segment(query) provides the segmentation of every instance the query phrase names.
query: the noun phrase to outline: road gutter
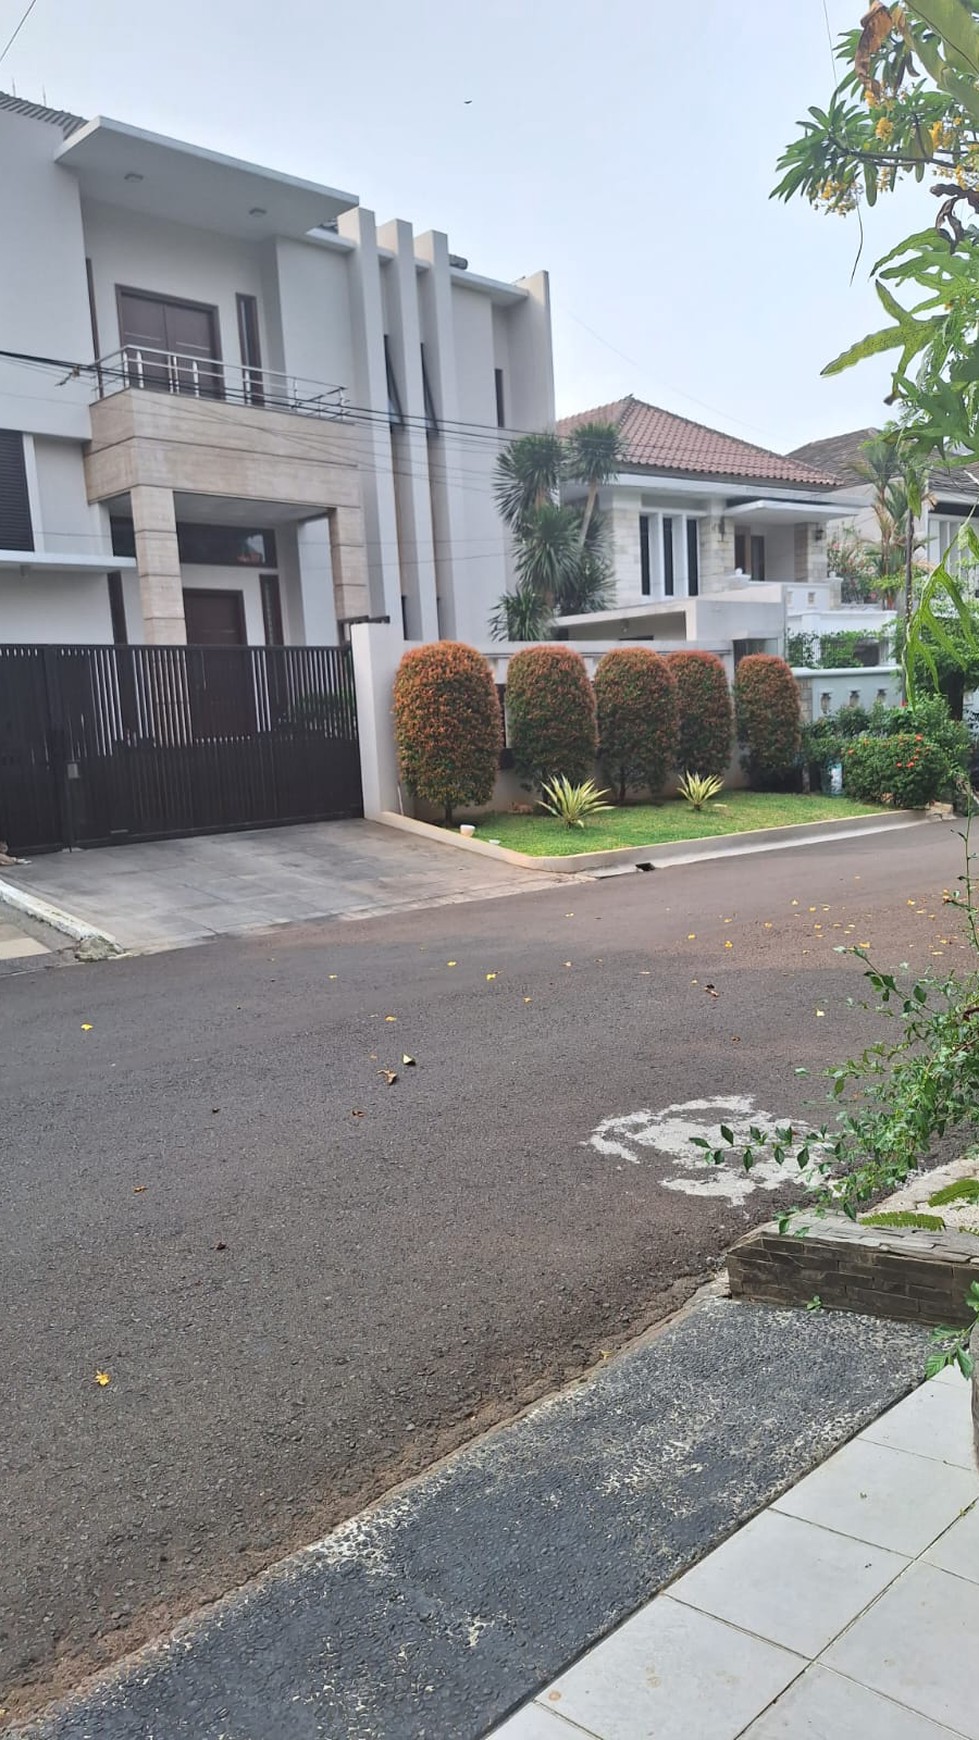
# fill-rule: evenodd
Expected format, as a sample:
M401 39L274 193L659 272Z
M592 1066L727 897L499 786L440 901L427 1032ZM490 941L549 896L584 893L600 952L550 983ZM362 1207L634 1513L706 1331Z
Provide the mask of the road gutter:
M124 952L112 936L97 927L30 893L5 880L0 879L0 902L71 938L84 948L87 958L96 959L119 955Z

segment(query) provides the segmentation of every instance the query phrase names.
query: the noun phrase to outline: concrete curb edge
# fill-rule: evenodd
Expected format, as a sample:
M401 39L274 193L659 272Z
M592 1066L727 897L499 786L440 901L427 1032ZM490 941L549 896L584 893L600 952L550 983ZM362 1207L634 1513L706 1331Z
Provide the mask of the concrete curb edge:
M95 942L104 945L110 952L120 954L124 952L112 936L95 926L0 878L0 904L5 904L70 937L77 942Z

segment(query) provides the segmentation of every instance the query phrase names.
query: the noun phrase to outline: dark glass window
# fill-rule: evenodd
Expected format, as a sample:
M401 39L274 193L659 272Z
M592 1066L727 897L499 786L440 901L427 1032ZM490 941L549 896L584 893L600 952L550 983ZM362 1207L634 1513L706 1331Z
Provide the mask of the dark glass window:
M766 577L765 546L765 538L761 535L751 535L751 566L750 570L752 579L756 581L764 581Z
M687 574L687 588L689 596L694 597L699 594L699 528L697 519L688 518L686 522Z
M31 552L34 548L33 532L27 481L23 436L18 430L0 430L0 549Z
M421 353L421 366L426 428L428 433L433 435L438 434L439 428L434 399L428 372L426 360L425 346L423 342L420 347Z
M651 592L650 524L648 515L639 515L639 536L641 579L641 591L643 596L649 596Z
M107 576L113 643L119 645L128 645L128 638L122 578L120 571L112 571Z
M177 524L178 549L181 562L196 565L266 568L277 568L276 544L274 531L187 522ZM136 556L133 522L127 518L113 516L110 521L113 553L120 556Z
M675 589L674 551L673 538L673 516L664 516L662 522L663 548L663 583L664 596L673 598Z
M404 422L404 414L391 355L389 337L385 333L384 338L384 351L387 386L389 422L394 425L402 426Z
M116 556L135 557L136 552L135 547L134 527L132 520L121 516L111 516L110 521L112 551Z
M506 427L505 395L504 388L504 371L497 367L494 371L496 414L497 426L501 428Z

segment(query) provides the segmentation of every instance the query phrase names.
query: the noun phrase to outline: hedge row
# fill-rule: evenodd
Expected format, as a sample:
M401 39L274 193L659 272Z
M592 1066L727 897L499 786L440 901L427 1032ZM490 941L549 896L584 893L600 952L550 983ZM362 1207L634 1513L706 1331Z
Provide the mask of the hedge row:
M723 774L729 763L735 721L723 663L714 654L690 649L663 656L647 648L619 648L602 657L591 684L582 657L569 645L553 643L525 648L510 661L507 688L509 739L517 775L532 788L560 774L576 783L590 776L597 758L622 802L629 787L646 787L657 797L671 770ZM487 803L492 792L500 746L501 713L487 660L472 648L443 640L404 654L394 688L396 735L402 776L409 789L424 800L443 806L449 821L454 806ZM740 661L735 684L738 735L753 778L763 783L792 768L799 750L799 696L792 673L783 660L755 654Z

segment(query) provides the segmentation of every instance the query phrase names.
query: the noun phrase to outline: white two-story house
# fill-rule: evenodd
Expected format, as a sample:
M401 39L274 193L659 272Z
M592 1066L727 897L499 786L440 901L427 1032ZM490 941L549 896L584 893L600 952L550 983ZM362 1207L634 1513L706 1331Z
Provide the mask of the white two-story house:
M469 270L439 231L416 235L404 220L378 225L354 194L240 161L106 118L89 120L0 94L0 224L5 244L0 286L0 643L328 644L339 640L352 618L387 617L410 639L483 638L488 605L506 586L509 550L490 487L495 457L511 431L548 426L554 417L547 275L507 284Z

